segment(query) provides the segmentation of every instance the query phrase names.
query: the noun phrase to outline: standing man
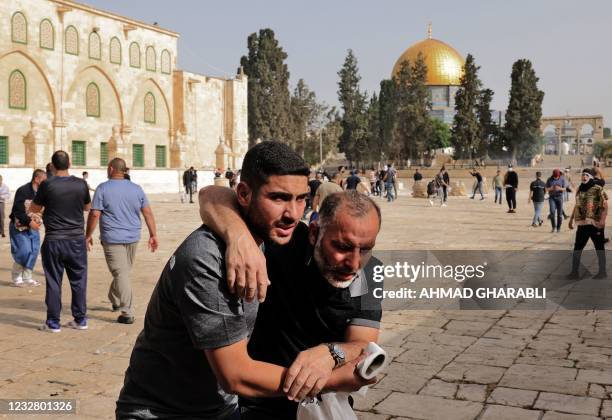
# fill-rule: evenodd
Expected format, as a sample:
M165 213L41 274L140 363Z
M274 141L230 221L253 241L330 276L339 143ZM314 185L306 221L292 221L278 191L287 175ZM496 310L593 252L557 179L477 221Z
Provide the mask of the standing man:
M561 175L561 171L558 169L554 169L551 177L546 181L546 190L549 195L549 203L550 217L552 228L551 233L560 232L561 225L563 220L563 196L566 190L566 185L565 180Z
M87 171L83 171L82 173L82 177L83 179L86 183L89 191L95 191L95 189L91 188L89 184L88 183L88 179L89 175Z
M135 260L137 246L140 239L141 229L140 213L142 213L149 231L149 247L151 252L155 252L158 246L155 222L151 208L144 192L140 186L124 178L126 163L122 158L114 158L108 165L107 172L109 180L99 185L94 195L92 206L87 222L86 240L89 251L93 246L93 233L100 220L100 237L106 261L113 278L108 294L113 311L122 311L116 322L127 324L131 324L135 321L132 306L132 290L130 276L131 269Z
M395 185L396 185L396 178L397 172L393 167L392 163L389 163L388 168L386 172L384 180L385 182L385 187L387 194L387 201L392 202L396 198L397 192Z
M508 165L508 169L505 175L504 180L504 184L506 196L507 203L509 208L508 213L516 213L516 194L518 187L518 175L513 169L513 165Z
M3 182L3 178L0 174L0 235L3 239L6 236L4 227L5 211L5 205L10 198L10 192L8 186Z
M306 212L310 209L314 209L313 205L315 196L318 189L322 183L321 180L321 174L316 171L314 179L310 179L308 183L309 192L306 209L304 215L306 215Z
M607 277L606 268L606 259L604 243L604 232L608 208L607 201L608 197L602 186L598 185L594 180L594 172L589 169L584 169L582 173L582 182L577 191L575 207L570 217L569 226L569 230L573 229L575 222L578 227L576 233L573 257L572 260L572 269L568 277L571 279L580 279L579 268L582 251L590 238L593 243L597 254L598 260L599 272L592 278L597 279L602 279Z
M414 173L413 178L415 182L422 180L423 177L421 173L420 173L418 168L416 168Z
M52 155L52 164L55 170L54 176L41 184L30 207L31 213L39 213L44 209L43 220L46 232L44 241L41 249L42 263L46 279L46 291L47 319L41 329L53 332L60 332L61 295L62 276L66 270L72 292L72 302L71 306L73 319L65 326L81 330L87 329L86 302L87 276L87 253L84 232L84 218L83 213L91 208L91 200L87 185L83 179L69 175L70 160L67 152L59 150Z
M530 184L530 190L528 200L528 204L533 200L534 210L534 216L532 220L532 227L538 227L542 225L543 221L541 217L541 213L544 202L544 200L546 189L546 185L541 179L541 172L537 170L536 175L536 180Z
M482 190L482 183L483 179L481 174L473 168L470 172L471 175L476 178L476 184L474 187L472 196L470 198L474 200L475 196L477 189L481 196L481 200L484 200L484 196Z
M492 183L492 187L494 188L495 194L495 198L494 203L500 202L499 203L501 206L502 202L502 195L503 179L501 175L501 171L498 169L496 172L496 176L493 178ZM498 200L499 197L499 202Z
M565 180L566 185L566 189L563 195L563 197L564 203L569 202L570 196L570 195L573 191L575 188L571 175L571 166L567 168L565 168L563 176ZM565 220L569 217L565 212L565 207L563 210L563 216Z
M34 198L40 185L46 178L46 172L40 169L36 169L33 173L31 181L17 189L9 219L10 219L9 230L12 256L14 261L12 269L12 277L13 285L18 287L27 286L40 286L39 282L33 279L32 272L38 256L40 245L40 240L39 231L41 224L40 216L33 217L29 211L30 204Z
M337 192L342 192L343 190L340 184L342 179L341 176L342 176L339 171L332 176L331 181L323 183L320 185L315 194L313 201L313 211L318 212L319 208L326 197L330 194Z
M361 179L357 174L357 169L352 169L350 175L346 180L345 185L345 189L348 190L356 190L358 185L361 181Z
M194 169L192 165L189 169L184 172L183 177L183 184L185 189L185 193L189 195L190 203L194 203L193 202L192 196L194 191L193 190L194 181L193 177Z
M448 198L448 190L450 186L450 178L448 172L445 167L445 165L443 165L441 169L442 173L443 184L442 189L443 187L443 206L447 206L446 205Z

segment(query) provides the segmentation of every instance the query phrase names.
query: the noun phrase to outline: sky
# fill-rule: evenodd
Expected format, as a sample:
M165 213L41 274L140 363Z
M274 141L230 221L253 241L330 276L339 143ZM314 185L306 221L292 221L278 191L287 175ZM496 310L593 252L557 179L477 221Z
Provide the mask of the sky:
M518 0L510 1L488 0L437 0L431 1L393 0L313 0L300 2L292 0L234 0L226 2L200 0L85 0L86 4L148 23L158 22L160 26L180 33L178 44L178 67L184 70L214 76L231 76L235 74L241 56L247 53L247 36L263 28L272 28L288 57L287 62L291 76L291 89L301 77L319 99L330 105L337 105L337 74L350 48L358 58L362 89L369 93L378 92L380 81L389 77L394 63L405 49L426 37L427 24L432 21L433 37L451 45L464 56L471 52L480 68L479 74L484 86L495 92L492 108L505 111L507 105L512 63L521 57L531 60L539 80L539 87L545 92L543 111L544 116L600 114L604 116L604 127L612 125L612 0Z

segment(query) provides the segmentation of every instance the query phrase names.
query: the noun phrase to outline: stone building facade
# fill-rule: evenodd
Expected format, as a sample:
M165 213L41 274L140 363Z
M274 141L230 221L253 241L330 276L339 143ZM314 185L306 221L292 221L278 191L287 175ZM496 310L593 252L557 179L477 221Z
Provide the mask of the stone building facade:
M215 78L182 71L176 68L178 33L67 0L5 0L0 2L0 168L21 168L44 167L54 150L63 149L71 153L74 168L103 169L113 156L123 157L133 169L168 171L172 168L181 169L192 165L200 169L211 169L215 167L239 167L248 145L247 120L247 78L240 72L232 79Z

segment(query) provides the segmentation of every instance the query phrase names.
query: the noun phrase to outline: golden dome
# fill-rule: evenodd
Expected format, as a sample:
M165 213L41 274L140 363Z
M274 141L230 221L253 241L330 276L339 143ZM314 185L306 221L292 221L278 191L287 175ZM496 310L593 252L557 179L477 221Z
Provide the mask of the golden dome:
M393 68L392 76L395 76L399 70L402 62L408 60L411 65L415 62L420 51L424 56L426 65L428 70L426 84L429 85L459 85L463 70L464 60L462 56L453 48L444 42L431 38L431 30L429 30L429 38L415 44L408 48L399 58L396 62Z

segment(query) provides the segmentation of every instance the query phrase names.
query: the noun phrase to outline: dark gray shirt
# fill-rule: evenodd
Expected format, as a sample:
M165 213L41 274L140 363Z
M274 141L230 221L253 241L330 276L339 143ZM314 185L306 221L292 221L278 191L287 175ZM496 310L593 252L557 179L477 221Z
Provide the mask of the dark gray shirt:
M150 299L145 318L144 329L137 338L126 373L124 385L117 403L118 419L138 413L157 418L166 418L182 416L210 419L223 419L237 409L237 397L225 393L220 387L203 350L223 347L237 342L247 337L253 329L258 306L257 302L247 303L237 299L228 293L225 270L225 244L206 227L202 226L191 234L179 247L166 265Z

